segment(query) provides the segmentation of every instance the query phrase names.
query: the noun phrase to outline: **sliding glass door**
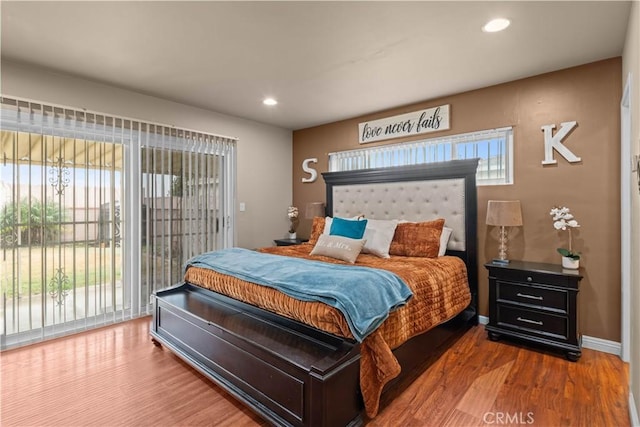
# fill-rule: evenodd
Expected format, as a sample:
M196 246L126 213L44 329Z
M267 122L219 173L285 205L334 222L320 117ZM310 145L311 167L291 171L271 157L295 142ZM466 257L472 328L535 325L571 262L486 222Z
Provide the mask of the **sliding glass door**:
M4 314L0 320L3 334L22 334L25 341L38 340L42 334L55 335L72 329L88 327L125 308L122 289L122 261L120 204L122 193L122 144L104 141L100 142L59 136L1 130L0 135L4 157L0 169L1 190L0 201L0 256L3 309Z
M142 227L141 240L142 245L141 272L141 281L145 296L159 289L181 282L185 260L197 254L215 248L227 247L232 245L231 225L229 215L225 215L225 197L229 189L223 185L227 167L227 157L219 153L198 153L178 151L169 148L143 147L142 151L141 198Z
M196 253L232 246L235 191L235 141L231 139L63 108L3 98L0 139L0 345L4 349L151 313L150 296L155 291L181 282L183 263Z

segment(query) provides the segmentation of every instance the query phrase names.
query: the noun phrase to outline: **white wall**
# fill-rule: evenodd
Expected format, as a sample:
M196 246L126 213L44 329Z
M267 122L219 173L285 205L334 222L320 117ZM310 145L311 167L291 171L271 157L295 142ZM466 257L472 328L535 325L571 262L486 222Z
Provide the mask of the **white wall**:
M292 131L153 97L107 85L18 63L2 61L0 72L0 92L6 96L14 96L137 119L171 125L178 127L238 138L238 202L246 203L246 212L238 212L237 223L238 238L236 244L248 248L273 245L273 238L283 238L289 228L286 210L292 200Z
M638 419L638 411L640 407L640 313L637 309L640 305L640 264L638 260L640 256L640 229L640 194L635 173L631 178L632 237L631 258L632 273L631 278L631 324L630 367L630 409L633 425L640 426ZM640 22L640 3L633 2L630 15L625 45L623 53L623 84L626 83L627 77L631 72L631 115L632 119L631 142L631 152L627 154L630 160L635 155L640 154Z

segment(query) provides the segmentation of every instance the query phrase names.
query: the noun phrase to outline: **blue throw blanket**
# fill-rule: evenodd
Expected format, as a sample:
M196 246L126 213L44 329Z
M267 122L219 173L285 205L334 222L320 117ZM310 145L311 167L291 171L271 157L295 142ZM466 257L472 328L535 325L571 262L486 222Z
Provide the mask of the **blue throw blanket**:
M405 304L413 295L409 287L394 273L373 268L334 264L270 254L261 253L245 249L234 248L205 253L192 258L186 263L185 271L191 266L206 268L247 281L276 289L294 298L304 301L319 301L336 308L343 313L354 337L360 342L373 331L388 317L390 312Z

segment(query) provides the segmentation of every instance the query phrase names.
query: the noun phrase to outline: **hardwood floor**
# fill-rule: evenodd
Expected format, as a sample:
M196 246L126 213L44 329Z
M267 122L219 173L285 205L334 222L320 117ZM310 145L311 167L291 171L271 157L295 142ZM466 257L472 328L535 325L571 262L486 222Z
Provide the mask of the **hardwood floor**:
M255 426L266 425L262 420L167 350L153 346L148 335L149 317L43 343L0 353L1 375L0 425L5 426L204 426ZM579 363L572 363L559 356L536 351L508 342L489 342L482 325L472 329L409 384L400 384L384 396L380 413L376 418L365 422L367 426L487 426L517 425L552 426L629 426L628 409L628 367L616 356L585 349Z

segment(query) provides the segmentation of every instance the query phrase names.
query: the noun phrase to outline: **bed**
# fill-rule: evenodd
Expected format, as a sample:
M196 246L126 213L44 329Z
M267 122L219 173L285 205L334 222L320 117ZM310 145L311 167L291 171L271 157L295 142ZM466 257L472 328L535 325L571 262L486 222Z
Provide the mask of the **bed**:
M384 334L391 320L401 317L418 298L411 299L363 339L336 321L337 326L328 327L322 319L315 323L297 315L298 307L285 295L273 294L286 302L271 307L273 297L264 303L256 290L243 291L243 281L217 272L210 273L198 267L187 269L184 284L154 294L154 311L151 333L154 344L164 345L274 425L326 426L357 425L377 413L380 395L402 379L416 374L416 368L424 368L424 361L436 354L478 321L477 304L477 201L475 179L477 160L461 160L420 166L374 169L323 174L326 185L327 212L331 217L348 218L362 215L366 218L382 220L397 219L412 222L422 222L442 218L452 231L445 256L432 259L432 263L461 264L466 277L466 299L461 306L459 297L455 311L444 313L436 323L406 332L402 338L389 339ZM322 222L315 218L311 241L307 245L262 249L269 256L287 255L292 258L308 258L320 233L316 230ZM359 255L357 264L378 263L373 255ZM414 267L404 267L406 277L421 266L419 259ZM373 368L376 374L373 380L364 380ZM335 269L344 263L337 262Z

